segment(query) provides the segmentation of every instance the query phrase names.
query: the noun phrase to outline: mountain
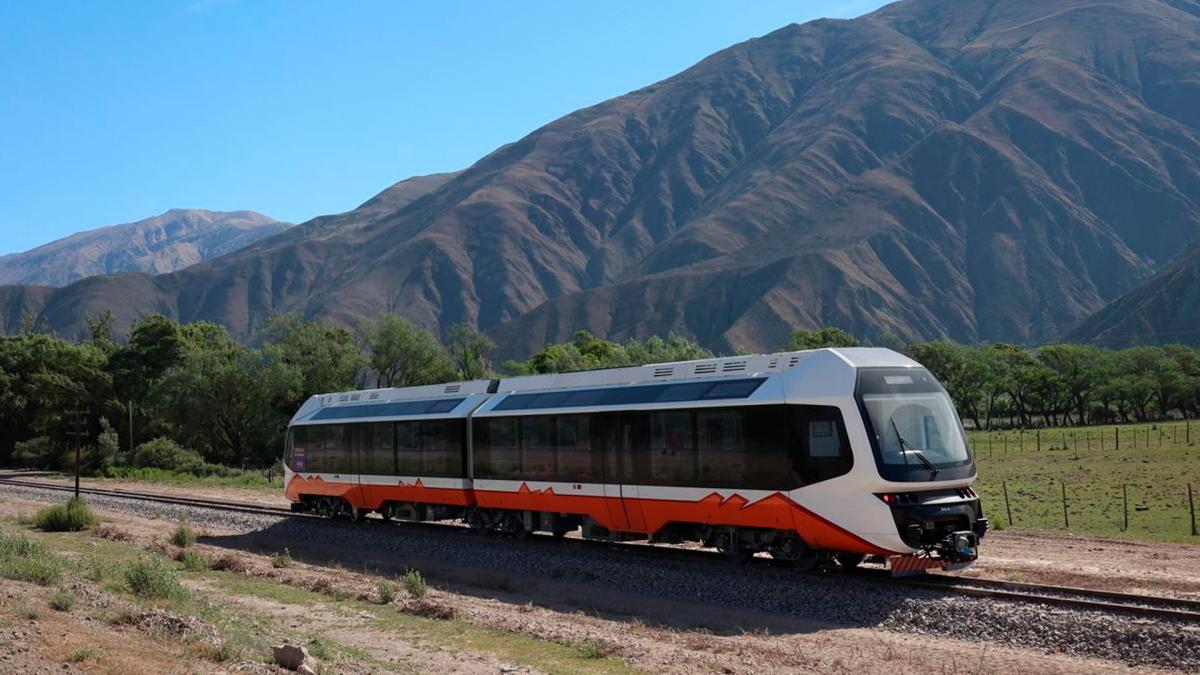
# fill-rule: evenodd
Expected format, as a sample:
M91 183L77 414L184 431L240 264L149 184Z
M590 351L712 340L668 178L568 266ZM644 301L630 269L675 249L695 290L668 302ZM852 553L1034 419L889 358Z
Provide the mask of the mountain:
M1141 344L1160 344L1175 343L1200 344L1200 240L1197 240L1167 266L1135 290L1119 298L1090 318L1068 336L1073 341L1094 343L1112 347L1122 347Z
M273 312L294 311L343 323L395 308L431 329L465 321L492 333L506 355L519 355L584 328L615 339L677 330L719 350L774 348L795 328L835 325L869 337L888 331L905 338L1037 342L1059 336L1160 269L1200 228L1200 0L905 0L855 20L822 20L787 27L716 53L676 76L558 119L457 173L390 190L348 213L319 218L236 252L167 275L96 277L53 292L0 288L0 318L10 327L28 307L67 335L82 334L84 315L110 307L121 323L150 311L223 323L244 337Z
M216 212L197 209L173 209L161 215L135 222L104 227L71 235L25 252L0 256L0 284L64 286L87 277L120 272L144 272L152 274L171 272L243 247L291 226L252 211Z

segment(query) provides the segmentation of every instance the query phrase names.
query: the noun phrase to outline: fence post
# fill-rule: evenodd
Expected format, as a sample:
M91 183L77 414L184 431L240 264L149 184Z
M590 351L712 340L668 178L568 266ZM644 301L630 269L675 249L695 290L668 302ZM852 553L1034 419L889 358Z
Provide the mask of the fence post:
M1119 426L1114 426L1115 436L1115 449L1118 450L1120 449L1119 432Z
M1197 536L1197 529L1192 484L1188 483L1188 495L1189 507L1191 522L1191 532L1192 536Z
M1128 529L1129 521L1128 506L1127 489L1127 484L1123 484L1123 506L1124 520L1123 531L1126 531Z
M1037 450L1040 454L1041 451L1040 429L1039 427L1036 431L1036 442Z
M1190 445L1190 420L1187 420L1185 430L1185 443Z
M1012 527L1013 522L1007 487L1007 482L1003 480L1002 484L1006 510L1007 514L1009 527ZM1194 520L1193 518L1193 535L1194 533ZM1189 495L1190 493L1190 483L1189 485Z
M1003 455L1005 456L1007 455L1008 437L1007 432L1003 437Z
M1069 523L1067 499L1065 488L1065 479L1062 479L1060 483L1062 494L1062 500L1064 520L1064 529L1069 529Z

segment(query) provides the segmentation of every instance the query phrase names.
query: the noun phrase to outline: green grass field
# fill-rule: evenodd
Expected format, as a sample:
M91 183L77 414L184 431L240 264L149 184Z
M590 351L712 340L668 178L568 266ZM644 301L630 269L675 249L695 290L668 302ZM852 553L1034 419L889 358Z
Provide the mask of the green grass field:
M978 463L979 478L975 488L984 498L985 511L996 526L1009 527L1004 496L1006 482L1014 529L1055 530L1083 534L1200 543L1200 538L1191 535L1187 484L1192 484L1196 506L1200 510L1200 423L1170 422L1154 424L1087 427L1026 431L968 432ZM1065 484L1069 526L1064 526L1062 492ZM1123 487L1128 493L1128 530L1124 524Z

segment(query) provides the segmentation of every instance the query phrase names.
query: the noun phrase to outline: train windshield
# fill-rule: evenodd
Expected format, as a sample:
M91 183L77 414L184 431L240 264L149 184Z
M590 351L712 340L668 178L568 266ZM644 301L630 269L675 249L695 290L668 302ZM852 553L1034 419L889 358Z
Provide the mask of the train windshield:
M859 399L871 433L881 470L891 474L915 472L928 479L931 471L940 472L947 467L960 467L971 462L957 415L947 394L926 369L866 369L859 374Z

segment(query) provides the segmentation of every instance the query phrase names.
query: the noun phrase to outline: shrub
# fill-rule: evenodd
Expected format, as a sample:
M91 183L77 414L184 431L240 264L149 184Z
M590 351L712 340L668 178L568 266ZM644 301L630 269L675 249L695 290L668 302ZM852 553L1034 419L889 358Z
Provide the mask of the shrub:
M581 656L586 659L601 659L609 655L610 650L605 643L598 639L590 638L581 642L578 648Z
M35 518L35 523L38 528L48 532L79 531L93 527L98 524L98 519L86 502L81 498L71 498L65 505L57 505L40 509Z
M48 437L36 437L25 441L19 441L15 443L12 452L11 459L14 464L23 468L47 468L53 464L52 449Z
M136 467L143 468L154 468L166 470L193 473L197 474L202 472L205 467L205 463L202 457L198 452L184 447L165 437L160 437L138 445L131 458L131 464Z
M74 593L64 588L60 588L51 595L49 602L50 607L57 611L64 612L69 612L74 606L76 599Z
M389 605L395 600L397 588L393 583L387 580L380 580L377 585L378 599L380 605Z
M289 566L292 561L289 548L285 548L282 553L273 553L271 556L271 563L273 568L280 569Z
M169 566L164 558L157 556L143 556L129 566L125 571L125 582L133 594L141 598L175 598L184 596L186 592L179 582L176 572Z
M36 583L45 586L57 585L61 582L63 571L63 561L40 543L23 534L7 535L0 533L0 577Z
M421 573L417 570L409 570L402 576L402 581L406 589L410 596L416 599L421 599L425 597L427 590L427 585Z
M174 545L181 548L188 548L196 542L196 536L189 523L185 520L180 520L170 537L170 542Z
M191 571L206 571L210 565L209 560L201 554L190 550L186 550L179 555L178 559L183 565L186 570Z

